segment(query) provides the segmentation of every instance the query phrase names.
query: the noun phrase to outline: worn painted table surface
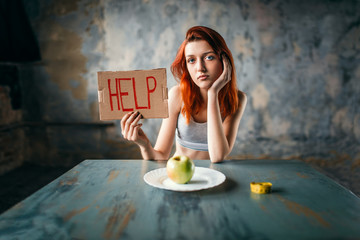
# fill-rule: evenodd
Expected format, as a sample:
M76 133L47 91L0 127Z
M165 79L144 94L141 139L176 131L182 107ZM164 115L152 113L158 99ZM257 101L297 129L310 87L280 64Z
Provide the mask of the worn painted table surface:
M268 160L247 160L229 161L219 164L212 164L208 161L195 161L196 166L213 168L225 174L227 178L223 184L211 189L194 192L174 192L155 188L146 184L143 179L145 173L156 168L165 167L165 162L135 160L86 160L4 213L0 217L0 239L204 239L208 240L213 239L360 239L360 199L327 177L300 161ZM251 193L249 185L253 181L269 181L273 183L273 193L264 195Z

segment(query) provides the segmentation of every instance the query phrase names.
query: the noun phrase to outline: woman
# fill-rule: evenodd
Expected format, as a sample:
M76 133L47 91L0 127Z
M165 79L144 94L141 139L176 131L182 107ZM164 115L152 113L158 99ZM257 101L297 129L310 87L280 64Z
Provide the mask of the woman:
M139 124L141 116L138 112L128 113L121 121L122 133L125 139L135 142L139 146L144 159L167 160L170 155L175 135L176 135L176 150L174 156L185 155L193 159L209 159L213 162L222 162L231 151L235 142L239 124L245 108L247 99L245 94L237 89L233 58L231 53L221 35L209 28L201 26L197 26L189 29L172 65L171 70L174 76L180 83L169 90L169 118L163 120L155 146L153 147Z

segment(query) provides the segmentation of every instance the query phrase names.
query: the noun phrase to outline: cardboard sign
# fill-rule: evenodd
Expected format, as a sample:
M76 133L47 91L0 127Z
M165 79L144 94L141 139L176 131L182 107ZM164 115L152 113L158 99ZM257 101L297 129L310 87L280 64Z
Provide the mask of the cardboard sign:
M129 112L139 111L144 118L168 118L168 93L166 77L166 68L161 69L126 71L108 71L98 72L98 90L99 104L100 120L111 120L120 119Z

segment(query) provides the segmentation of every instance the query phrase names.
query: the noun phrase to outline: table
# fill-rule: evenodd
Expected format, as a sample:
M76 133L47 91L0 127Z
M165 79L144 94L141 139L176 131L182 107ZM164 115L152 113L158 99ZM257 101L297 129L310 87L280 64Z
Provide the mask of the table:
M217 187L195 192L176 192L155 188L146 184L143 179L144 174L148 171L166 166L164 162L139 160L85 160L17 205L0 215L0 239L181 239L345 239L360 239L360 199L349 191L303 162L295 160L233 160L218 164L213 164L207 160L194 161L196 166L207 167L220 171L226 175L226 181ZM269 194L259 194L251 193L249 184L253 181L270 181L273 185L273 192Z

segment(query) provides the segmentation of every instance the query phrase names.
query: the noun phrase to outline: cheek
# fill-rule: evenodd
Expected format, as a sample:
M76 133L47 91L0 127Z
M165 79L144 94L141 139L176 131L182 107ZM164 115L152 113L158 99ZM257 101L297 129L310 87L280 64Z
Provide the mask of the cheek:
M216 62L218 63L214 64L213 68L214 72L213 72L215 77L217 78L222 74L223 70L222 64L220 62Z
M194 79L195 75L196 77L196 71L195 73L194 67L188 66L187 65L187 69L192 79Z

